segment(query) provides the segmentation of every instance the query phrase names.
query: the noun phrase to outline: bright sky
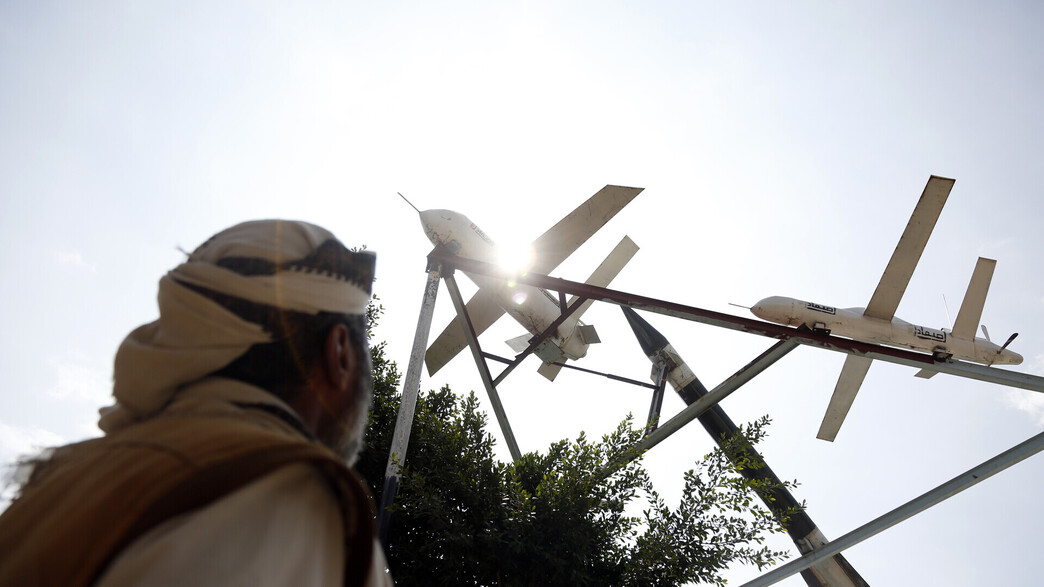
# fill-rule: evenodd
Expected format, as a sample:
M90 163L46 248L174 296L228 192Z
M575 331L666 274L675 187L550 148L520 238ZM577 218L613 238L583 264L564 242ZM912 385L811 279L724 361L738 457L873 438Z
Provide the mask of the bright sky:
M954 317L978 255L999 259L983 318L996 340L1021 332L1011 348L1027 357L1019 371L1044 375L1044 231L1039 162L1044 159L1044 50L1038 35L1044 11L1037 3L901 2L862 3L533 2L523 8L502 3L7 2L0 3L0 292L8 323L0 332L0 462L38 447L97 435L95 409L107 403L114 350L129 330L155 318L156 280L210 234L246 218L293 217L323 224L347 242L379 252L377 292L388 311L377 333L405 368L422 294L427 243L414 212L394 194L400 190L419 207L462 211L498 242L527 242L608 182L647 189L554 275L581 281L626 232L642 248L612 287L696 306L750 316L734 306L778 294L844 307L866 305L930 173L958 180L896 315L932 327L947 326L943 295ZM834 539L1039 432L1044 425L1044 396L942 375L925 382L908 368L875 362L835 444L814 438L844 357L828 351L801 347L722 403L737 423L768 413L775 419L763 451L776 473L803 483L796 493L825 534ZM1039 455L844 553L873 585L1036 585L1044 458ZM645 418L649 391L567 371L553 385L536 376L531 358L500 390L522 450L540 450L556 439L607 432L629 412ZM768 339L647 315L711 388L772 344ZM643 380L650 369L617 308L597 304L585 317L602 335L581 366ZM684 471L713 444L696 423L653 450L646 460L663 495L677 500ZM464 354L421 386L484 391L473 365ZM505 317L481 339L487 350L504 355L520 328ZM453 317L448 293L441 291L433 336ZM730 585L755 577L755 569L734 569ZM664 402L665 419L684 405L671 394Z

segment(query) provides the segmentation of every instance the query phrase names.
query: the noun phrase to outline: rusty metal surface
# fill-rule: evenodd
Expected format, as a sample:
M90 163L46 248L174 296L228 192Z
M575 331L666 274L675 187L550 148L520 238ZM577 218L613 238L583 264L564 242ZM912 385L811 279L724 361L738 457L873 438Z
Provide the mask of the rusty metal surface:
M1044 393L1044 377L1037 376L958 361L937 363L930 355L818 333L805 329L784 326L606 288L595 287L583 283L537 274L514 275L491 264L456 256L444 248L438 247L429 254L429 261L442 262L460 269L556 291L696 322L781 340L790 340L801 344L894 363Z
M780 325L658 299L549 276L532 273L517 275L507 272L492 264L456 256L444 247L436 247L429 255L429 261L441 262L466 272L474 272L498 278L587 298L720 327L778 339L796 339L803 344L847 352L865 353L876 352L926 365L933 363L932 359L922 354L888 347L879 346Z

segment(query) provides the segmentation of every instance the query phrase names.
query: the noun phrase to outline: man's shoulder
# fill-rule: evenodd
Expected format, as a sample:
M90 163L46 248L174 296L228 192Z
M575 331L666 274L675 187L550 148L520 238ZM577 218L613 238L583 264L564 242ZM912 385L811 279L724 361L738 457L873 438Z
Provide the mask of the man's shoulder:
M186 515L174 518L152 529L124 549L108 568L98 585L155 584L175 584L185 579L185 569L190 569L201 585L240 584L269 585L326 585L339 583L345 559L344 532L338 497L321 472L308 464L298 463L284 466Z
M108 436L65 447L42 470L4 514L0 528L0 544L8 557L0 556L0 577L20 577L39 573L40 580L28 584L65 584L70 576L58 572L65 568L88 580L107 559L145 533L183 513L199 509L286 468L290 476L303 470L311 485L320 485L324 496L333 495L340 498L345 531L351 538L363 532L359 524L370 518L372 505L356 477L332 451L303 437L250 420L222 415L182 415L158 418L126 428ZM69 556L69 565L48 567L34 562L58 550ZM83 536L93 536L90 546L84 549Z

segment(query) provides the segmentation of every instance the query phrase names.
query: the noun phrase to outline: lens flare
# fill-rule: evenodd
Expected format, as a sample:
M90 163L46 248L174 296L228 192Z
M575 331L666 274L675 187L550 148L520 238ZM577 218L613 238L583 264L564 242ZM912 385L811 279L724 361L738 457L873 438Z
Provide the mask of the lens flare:
M528 245L519 246L508 244L498 246L497 253L497 264L503 269L514 274L523 274L533 265L533 253L532 248Z

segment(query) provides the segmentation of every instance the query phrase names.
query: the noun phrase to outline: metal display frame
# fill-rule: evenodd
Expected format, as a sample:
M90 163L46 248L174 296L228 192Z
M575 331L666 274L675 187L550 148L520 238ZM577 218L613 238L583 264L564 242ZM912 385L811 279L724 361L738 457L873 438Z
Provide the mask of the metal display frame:
M604 476L668 438L800 345L805 345L991 383L1044 393L1044 377L954 360L940 361L930 355L838 337L804 328L784 326L564 279L530 273L517 275L485 262L457 256L441 244L429 252L425 292L404 386L378 516L379 538L386 541L390 519L388 512L397 492L400 466L405 457L419 389L420 376L439 280L445 283L502 433L513 460L517 461L521 455L496 387L588 299L775 339L779 341L660 426L659 415L666 379L661 368L658 386L565 364L571 368L654 389L644 436L622 459L611 464ZM562 314L546 329L531 339L529 346L511 360L483 352L453 275L458 270L557 292ZM1043 432L880 517L742 586L751 587L770 585L799 572L941 502L1044 449ZM508 364L495 378L490 372L488 360ZM566 294L576 296L571 304L566 304Z

